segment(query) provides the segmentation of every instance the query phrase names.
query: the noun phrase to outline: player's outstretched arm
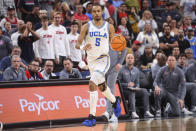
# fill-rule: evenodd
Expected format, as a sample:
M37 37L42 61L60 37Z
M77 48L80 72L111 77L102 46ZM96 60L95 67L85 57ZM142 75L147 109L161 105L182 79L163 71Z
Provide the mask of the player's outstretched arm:
M75 47L76 49L80 49L80 45L81 46L83 41L86 36L88 29L88 23L84 24L81 28L80 35L79 35L77 43Z
M109 38L110 42L113 37L115 32L114 26L111 24L109 24Z

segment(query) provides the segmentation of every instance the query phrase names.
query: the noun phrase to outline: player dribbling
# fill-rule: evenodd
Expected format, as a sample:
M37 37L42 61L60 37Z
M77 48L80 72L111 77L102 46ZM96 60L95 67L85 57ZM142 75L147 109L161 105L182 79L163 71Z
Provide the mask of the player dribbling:
M82 124L82 125L90 127L96 125L95 114L96 116L96 108L98 99L98 95L97 88L98 87L104 96L109 100L110 100L113 105L114 110L114 114L118 117L120 116L121 112L120 101L120 97L115 97L111 92L109 87L107 87L105 80L105 75L108 70L110 65L109 50L109 43L111 39L114 35L114 29L113 25L110 24L102 19L103 12L103 7L97 4L92 6L92 12L93 20L82 26L80 35L78 39L78 43L76 44L76 48L79 49L85 50L87 53L87 60L89 68L91 74L91 78L89 82L90 98L90 113L87 120L85 120ZM81 45L84 38L86 43L84 47L82 46Z

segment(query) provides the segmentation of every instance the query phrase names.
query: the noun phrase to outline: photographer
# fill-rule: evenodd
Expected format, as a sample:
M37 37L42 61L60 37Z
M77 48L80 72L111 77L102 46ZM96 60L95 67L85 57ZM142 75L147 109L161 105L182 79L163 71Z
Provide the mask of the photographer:
M64 68L60 73L60 79L64 79L77 78L82 78L82 76L78 69L74 68L73 69L73 64L70 58L67 58L63 60L63 64Z

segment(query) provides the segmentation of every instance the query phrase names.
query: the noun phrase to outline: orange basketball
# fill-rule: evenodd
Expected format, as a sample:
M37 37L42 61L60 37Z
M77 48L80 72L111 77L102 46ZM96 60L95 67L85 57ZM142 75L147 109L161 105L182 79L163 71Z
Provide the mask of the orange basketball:
M111 39L111 43L109 44L111 44L111 48L116 51L121 51L125 49L126 47L126 39L121 35L117 35L119 36L115 36Z

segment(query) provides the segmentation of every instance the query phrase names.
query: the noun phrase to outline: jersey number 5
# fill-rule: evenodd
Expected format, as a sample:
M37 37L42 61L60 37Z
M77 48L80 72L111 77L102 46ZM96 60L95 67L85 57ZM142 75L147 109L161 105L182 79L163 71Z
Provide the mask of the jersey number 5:
M101 38L96 38L96 43L95 44L96 46L100 46L100 42Z

